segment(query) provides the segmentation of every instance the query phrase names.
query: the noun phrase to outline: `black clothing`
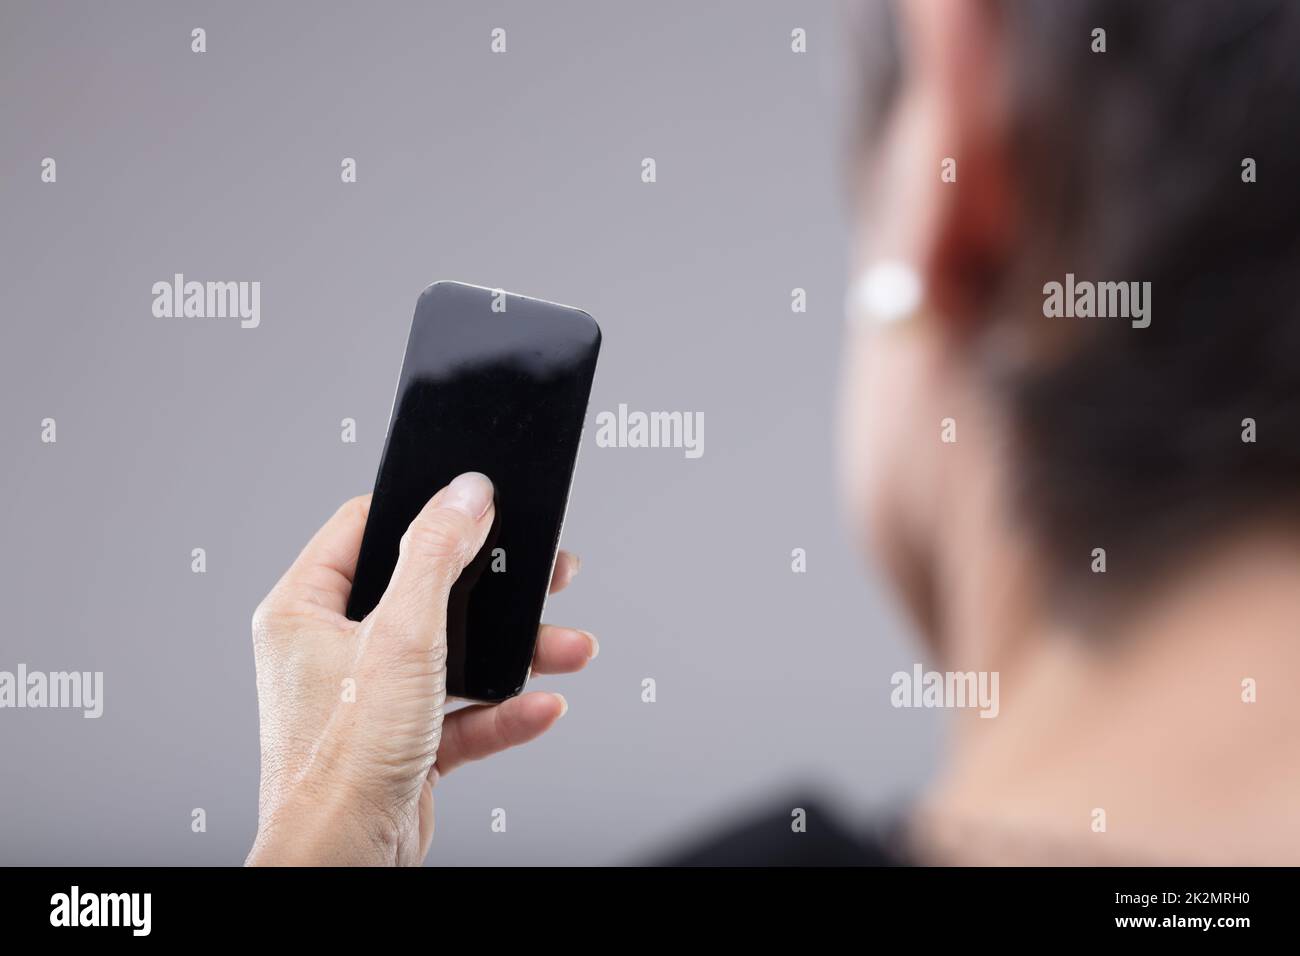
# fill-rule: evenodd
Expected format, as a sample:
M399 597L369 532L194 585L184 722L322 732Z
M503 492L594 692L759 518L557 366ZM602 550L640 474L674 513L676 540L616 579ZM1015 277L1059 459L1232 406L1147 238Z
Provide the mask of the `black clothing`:
M706 867L811 866L899 866L910 865L902 846L902 826L898 820L888 820L864 831L848 826L815 797L804 796L770 805L703 839L651 860L652 865ZM805 810L803 833L793 828L795 807Z

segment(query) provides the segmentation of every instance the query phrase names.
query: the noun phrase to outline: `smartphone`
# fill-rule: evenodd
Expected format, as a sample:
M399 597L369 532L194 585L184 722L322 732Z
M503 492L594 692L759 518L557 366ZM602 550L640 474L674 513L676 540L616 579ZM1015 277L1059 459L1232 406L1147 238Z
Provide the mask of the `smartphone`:
M395 568L402 534L432 496L456 476L469 470L486 474L495 485L495 518L486 542L452 588L447 615L447 694L481 702L498 702L519 693L527 681L563 525L601 339L596 320L576 308L468 284L440 280L424 290L416 306L347 609L348 618L360 621L376 606Z

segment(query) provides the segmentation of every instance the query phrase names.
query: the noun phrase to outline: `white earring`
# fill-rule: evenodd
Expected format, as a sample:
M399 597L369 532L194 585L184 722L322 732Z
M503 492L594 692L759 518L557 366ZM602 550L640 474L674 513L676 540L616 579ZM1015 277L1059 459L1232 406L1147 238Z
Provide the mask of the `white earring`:
M921 303L922 285L918 273L904 261L879 260L866 269L850 287L847 306L851 319L881 326L891 325L915 315Z

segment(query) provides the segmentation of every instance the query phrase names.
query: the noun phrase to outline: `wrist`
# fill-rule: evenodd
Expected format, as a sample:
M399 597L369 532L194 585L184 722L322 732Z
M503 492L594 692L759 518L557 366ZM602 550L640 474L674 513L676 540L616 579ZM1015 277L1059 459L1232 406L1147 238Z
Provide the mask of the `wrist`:
M285 801L272 810L260 815L257 836L245 862L249 866L390 866L396 863L397 839L385 821L357 813L357 802L338 796L314 796L308 799L294 798Z

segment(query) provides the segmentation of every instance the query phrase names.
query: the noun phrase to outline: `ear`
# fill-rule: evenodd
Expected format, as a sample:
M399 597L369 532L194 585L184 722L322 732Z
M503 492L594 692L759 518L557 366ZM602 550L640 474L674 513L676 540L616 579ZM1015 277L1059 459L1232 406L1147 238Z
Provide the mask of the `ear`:
M903 7L900 18L919 103L923 105L928 130L922 141L934 154L915 153L917 161L930 163L936 190L923 234L917 238L916 258L934 314L960 331L969 331L988 318L986 308L1012 256L1017 219L1012 181L1005 27L996 4L978 0L949 3L932 0L909 0ZM942 181L944 159L955 160L956 181Z

